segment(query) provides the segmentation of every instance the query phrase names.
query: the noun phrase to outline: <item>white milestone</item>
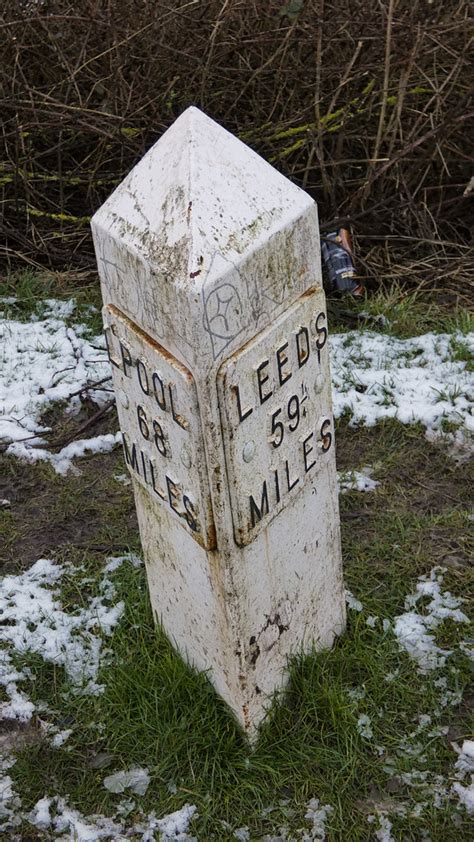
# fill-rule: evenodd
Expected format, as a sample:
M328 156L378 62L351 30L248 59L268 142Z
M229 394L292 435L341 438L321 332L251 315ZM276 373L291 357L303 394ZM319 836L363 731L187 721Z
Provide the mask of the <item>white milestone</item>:
M93 217L92 226L104 303L104 319L126 463L131 474L153 611L176 648L196 669L205 671L250 738L254 738L274 692L285 685L288 655L331 646L345 623L326 308L321 276L317 204L233 135L193 107L186 110L147 153Z

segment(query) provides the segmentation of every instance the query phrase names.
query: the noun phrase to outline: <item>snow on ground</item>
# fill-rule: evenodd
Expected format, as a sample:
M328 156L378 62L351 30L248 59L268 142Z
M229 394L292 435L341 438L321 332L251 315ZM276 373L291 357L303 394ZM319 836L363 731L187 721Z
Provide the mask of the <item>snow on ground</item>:
M469 618L458 608L464 600L452 596L449 591L441 591L445 571L439 567L435 567L428 576L421 576L418 581L415 593L408 596L405 601L406 612L395 618L394 628L399 644L418 664L419 672L424 673L444 665L451 651L439 647L436 643L433 633L446 618L458 623L469 623ZM430 600L420 608L419 603L425 598Z
M373 815L368 815L368 823L373 824L377 821L377 826L375 830L375 838L380 842L395 842L395 838L391 835L392 824L384 813L378 813L377 816Z
M374 752L383 758L383 768L390 779L412 789L415 797L392 803L382 800L368 819L374 830L375 838L381 842L394 842L391 818L399 815L418 818L424 813L451 804L460 811L474 812L474 740L465 740L461 748L455 743L450 744L457 755L450 775L444 776L430 770L430 761L436 762L439 745L436 739L445 739L450 728L438 725L436 721L451 708L456 708L462 700L462 692L458 686L459 669L450 662L454 650L441 649L436 642L436 631L446 619L455 623L468 624L468 618L460 608L463 600L442 589L445 570L436 566L430 573L419 577L414 593L410 593L405 600L406 612L394 618L393 623L387 619L382 620L383 631L388 633L392 628L400 648L417 663L421 681L425 675L439 674L432 686L437 697L430 713L419 713L416 718L416 727L408 733L400 735L389 751L384 746L374 745ZM363 738L371 741L373 734L371 718L363 710L367 702L367 695L364 686L347 688L347 695L357 709L357 730ZM346 592L346 600L350 608L360 613L364 608L350 592ZM375 627L379 618L366 617L366 624ZM397 674L386 675L387 682L396 681ZM413 765L411 771L407 771L407 761ZM464 652L462 642L455 647Z
M452 745L459 755L455 765L456 770L455 775L458 780L452 785L452 792L458 799L460 804L463 805L468 813L474 813L474 740L464 740L461 750L454 742ZM466 786L461 783L467 776L470 781Z
M44 435L49 428L41 423L41 417L55 402L65 401L67 412L75 414L81 407L80 392L87 386L110 377L110 368L103 336L88 339L85 325L68 326L67 321L74 309L76 302L48 300L41 318L37 317L28 322L5 319L0 320L0 443L10 444L8 451L31 462L41 459L50 461L61 474L67 470L73 457L89 452L110 450L117 443L114 436L102 436L73 443L58 454L51 454L48 449L36 446L45 443ZM89 398L101 408L111 397L110 383L105 382L88 392Z
M334 411L336 418L348 410L352 414L351 423L372 426L383 418L396 418L404 424L419 422L425 427L429 438L442 434L443 420L459 425L469 434L474 432L473 402L474 398L474 374L468 371L465 362L454 358L460 344L474 354L474 334L439 334L431 333L408 339L400 339L370 331L351 331L345 334L334 334L330 336Z
M100 815L83 816L80 812L69 805L67 797L44 795L29 812L22 811L21 800L15 790L11 777L0 772L0 831L7 830L12 834L20 825L36 827L40 831L48 833L48 837L73 842L98 842L103 839L112 842L124 842L128 840L140 840L146 842L198 842L198 837L188 833L191 823L198 818L197 806L187 803L172 813L158 817L155 811L145 814L137 810L134 801L123 810L120 802L112 818ZM335 809L330 805L321 805L318 799L312 798L306 806L305 820L310 827L292 833L285 827L279 828L278 835L265 835L261 842L283 842L292 840L302 842L321 842L326 839L326 822ZM247 826L234 830L234 839L247 841L251 836ZM121 814L129 808L138 816L133 824L127 822Z
M320 805L319 799L313 798L309 803L307 807L307 811L304 818L312 822L311 835L307 836L308 842L312 840L324 840L326 836L326 830L325 826L328 818L334 811L334 808L330 805Z
M371 721L370 717L366 714L361 714L358 719L357 724L357 728L358 732L363 738L368 739L372 739L373 735L373 729L372 731Z
M363 610L363 606L361 602L354 596L350 590L345 589L345 599L347 606L348 604L349 609L359 613Z
M366 330L331 335L331 356L334 411L337 417L350 410L353 424L373 425L383 418L396 418L403 423L421 422L430 438L441 435L444 420L460 428L452 436L453 443L466 444L466 440L474 431L473 403L474 395L474 375L467 370L465 361L455 359L460 345L474 353L474 334L429 334L404 340ZM73 458L92 452L104 452L114 447L118 439L111 435L76 441L55 455L42 446L47 429L41 422L42 415L55 402L64 400L67 412L75 414L81 407L80 389L109 377L110 370L103 336L89 339L84 325L67 326L75 309L75 301L42 301L42 314L27 322L4 319L0 323L0 442L11 443L7 451L29 461L49 460L58 472L64 473L71 468ZM342 477L342 490L372 490L375 486L368 473L353 472L349 478ZM86 393L99 407L112 397L110 381Z
M338 471L338 484L340 493L345 493L351 491L355 491L366 492L374 490L379 484L379 482L371 478L372 469L366 466L362 470L362 472L356 470L344 471Z
M51 452L44 448L33 448L20 442L13 443L8 449L9 454L18 456L31 463L41 460L50 462L58 474L64 475L71 470L76 471L72 459L89 454L110 452L121 440L121 432L113 434L103 434L87 439L81 439L74 441L56 453Z
M10 701L0 702L0 718L28 721L34 713L34 705L17 686L29 678L28 671L15 668L12 658L14 654L36 653L46 661L63 666L76 694L96 694L103 692L103 686L96 682L102 655L103 636L109 636L124 610L123 602L114 602L115 590L106 570L98 587L98 595L90 598L88 605L73 612L65 611L61 604L59 591L61 579L68 569L68 565L60 565L46 559L40 559L27 571L18 575L7 575L0 582L0 683Z
M133 768L129 770L123 770L108 776L104 779L103 784L105 788L114 793L121 793L128 789L132 792L139 795L144 795L150 783L150 777L147 769L137 768Z

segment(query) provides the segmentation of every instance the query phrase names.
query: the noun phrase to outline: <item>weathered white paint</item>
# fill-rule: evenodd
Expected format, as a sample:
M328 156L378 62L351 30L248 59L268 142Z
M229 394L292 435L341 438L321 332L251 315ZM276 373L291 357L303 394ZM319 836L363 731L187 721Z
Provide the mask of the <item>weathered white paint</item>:
M250 736L254 735L273 691L283 685L288 654L329 645L345 625L325 306L321 280L317 209L313 201L236 138L192 107L162 136L95 215L92 224L103 294L119 416L127 445L126 456L131 472L153 608L176 647L199 669L205 670Z

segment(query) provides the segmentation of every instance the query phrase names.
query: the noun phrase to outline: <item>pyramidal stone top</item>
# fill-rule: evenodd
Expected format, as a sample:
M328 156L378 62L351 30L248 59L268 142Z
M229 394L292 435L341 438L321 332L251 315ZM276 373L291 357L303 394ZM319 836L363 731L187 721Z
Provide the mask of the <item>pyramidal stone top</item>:
M158 324L158 336L165 337L171 328L167 314L179 298L180 312L187 322L182 327L182 341L173 348L184 361L191 362L196 336L193 326L208 327L214 312L205 313L208 295L228 276L228 293L235 291L229 313L242 340L245 319L252 324L252 333L263 323L271 302L278 304L320 281L312 276L305 279L306 253L302 237L313 253L319 254L316 205L309 195L288 180L247 146L195 107L189 107L171 126L131 171L93 217L92 224L105 303L123 301L123 309L140 327L154 335ZM280 232L293 230L294 222L305 216L312 217L306 233L299 228L298 244L272 242L270 259L253 267L248 277L244 267L248 258L266 247ZM209 330L209 350L215 360L231 343L235 332L224 319L214 338ZM153 319L145 311L145 306L154 310Z

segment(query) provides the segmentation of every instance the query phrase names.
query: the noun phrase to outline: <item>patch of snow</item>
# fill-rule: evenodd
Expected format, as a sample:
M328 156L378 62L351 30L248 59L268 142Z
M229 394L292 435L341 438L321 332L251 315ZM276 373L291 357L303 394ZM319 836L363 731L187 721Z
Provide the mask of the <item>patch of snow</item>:
M395 418L404 424L421 423L431 437L443 435L443 421L447 420L463 427L469 433L474 432L474 375L468 371L466 362L455 360L455 343L461 341L474 352L474 334L441 334L431 333L407 339L400 339L366 330L331 335L331 360L334 413L337 418L349 410L352 424L372 426L383 418Z
M458 749L459 757L455 764L455 767L458 773L462 776L468 773L474 773L474 740L464 740L461 749ZM453 747L459 748L454 743Z
M400 773L400 778L402 782L409 786L415 787L426 782L430 773L426 770L413 770L410 772L404 772Z
M355 598L350 590L345 589L345 600L350 610L353 610L360 613L363 609L363 605L359 600Z
M57 731L52 737L50 743L52 747L57 748L62 746L69 738L73 731L72 729L66 729L62 731Z
M435 567L428 576L421 576L418 581L415 593L408 596L405 601L406 613L395 617L394 630L400 646L418 663L419 671L423 673L444 666L447 658L453 652L438 647L432 633L447 617L458 623L469 622L468 618L458 607L464 600L452 596L449 591L441 591L444 572L443 568ZM415 608L424 596L431 600L420 610L409 610Z
M462 701L462 689L459 687L452 689L448 688L448 676L441 676L434 681L435 687L442 691L438 697L438 703L439 707L435 710L435 715L440 716L443 709L449 706L457 706ZM457 668L451 668L451 672L456 681L459 671Z
M370 473L371 468L363 468L364 473L356 470L338 472L338 485L340 494L352 491L367 492L372 491L379 486L379 482L371 478Z
M0 641L3 647L0 651L0 683L10 700L0 705L0 713L5 718L15 718L25 721L31 718L35 707L18 688L16 683L27 679L27 672L15 669L11 657L15 652L22 654L30 652L40 655L45 661L63 666L77 694L94 694L102 693L103 686L96 683L102 653L102 635L110 635L125 609L122 602L108 606L104 601L113 599L115 591L105 572L99 586L99 595L91 598L87 606L74 613L65 612L60 604L58 584L67 568L47 559L40 559L27 571L18 575L6 575L0 583Z
M45 442L41 434L49 429L40 423L41 415L55 402L66 401L68 413L76 413L82 406L79 391L85 387L110 376L110 368L103 336L90 340L83 335L87 329L81 325L69 328L64 320L72 313L73 303L50 300L46 300L46 310L44 316L28 322L9 320L0 321L0 440L10 445L6 451L30 461L44 458L48 448L35 448ZM89 398L101 408L110 398L110 393L102 387L88 391ZM56 466L62 463L56 458L51 462Z
M107 453L114 449L123 440L120 431L116 433L103 434L90 438L77 440L64 447L57 453L53 453L44 448L25 448L22 442L15 442L9 446L8 452L30 463L38 461L46 461L50 463L59 475L66 475L71 469L75 471L72 461L73 459L96 453Z
M68 300L50 299L43 299L42 303L44 308L44 316L49 318L65 320L71 316L76 307L76 300L72 298Z
M471 660L474 660L474 648L472 638L471 640L461 641L459 645L460 650Z
M117 772L106 777L103 782L105 788L114 793L123 793L127 788L135 794L142 796L146 793L150 782L150 777L147 769L136 767L129 770Z
M318 798L314 798L307 804L307 810L305 814L305 819L311 822L312 826L310 830L310 836L304 833L302 837L302 842L313 842L313 840L324 840L326 837L326 822L329 816L334 812L334 808L330 805L320 805Z
M179 840L183 842L188 839L191 842L191 838L187 833L191 820L197 817L197 808L195 805L185 804L182 808L160 819L156 820L155 825L156 829L160 832L161 836L160 838L161 842L169 842L169 840Z
M112 572L116 570L123 564L128 562L135 568L142 566L143 563L141 558L135 554L131 553L122 556L112 557L108 558L104 568L104 572Z
M40 799L29 813L22 812L20 801L7 781L5 787L5 821L1 824L1 799L0 803L0 829L10 829L19 825L23 821L48 834L48 838L55 838L77 842L98 842L103 839L113 842L123 842L131 838L138 838L143 842L155 842L157 831L161 842L198 842L187 833L191 820L197 816L197 808L193 805L186 804L179 810L158 819L155 812L146 815L140 814L140 818L132 825L127 825L125 820L135 808L135 802L129 799L121 800L114 819L101 815L83 816L80 812L69 805L67 798L47 795ZM0 779L0 800L1 798L1 777Z
M362 686L357 687L348 689L347 693L350 699L354 701L359 701L366 697L366 689Z
M16 813L21 806L21 802L19 797L13 786L11 776L4 774L3 769L0 773L0 831L6 830L19 824L21 821Z
M474 776L472 776L471 782L467 787L457 782L452 785L452 792L458 797L460 805L463 805L468 813L474 813Z
M134 811L136 807L136 800L129 798L125 798L120 801L118 806L116 810L116 815L121 815L119 816L127 817L130 813Z
M375 836L378 842L396 842L391 833L392 825L387 816L383 813L378 813L377 816L373 815L369 815L367 819L370 824L373 824L378 819L378 827L375 831Z
M359 734L363 737L367 739L373 739L373 731L371 725L371 720L369 716L365 714L361 714L358 719L357 724L357 729Z
M241 827L236 829L233 833L234 838L243 842L248 842L250 839L250 833L249 829L246 825L245 827Z
M131 484L131 479L129 475L127 474L118 474L114 476L114 477L116 481L126 486L132 485Z
M51 826L51 813L50 811L52 799L44 795L36 804L28 816L28 821L40 830L45 830Z
M97 842L102 839L113 840L117 842L123 842L126 838L123 834L123 825L103 816L91 816L86 818L78 811L69 806L66 799L56 796L50 798L46 796L39 800L31 812L24 818L32 825L43 831L49 831L64 840L68 839L75 842Z

